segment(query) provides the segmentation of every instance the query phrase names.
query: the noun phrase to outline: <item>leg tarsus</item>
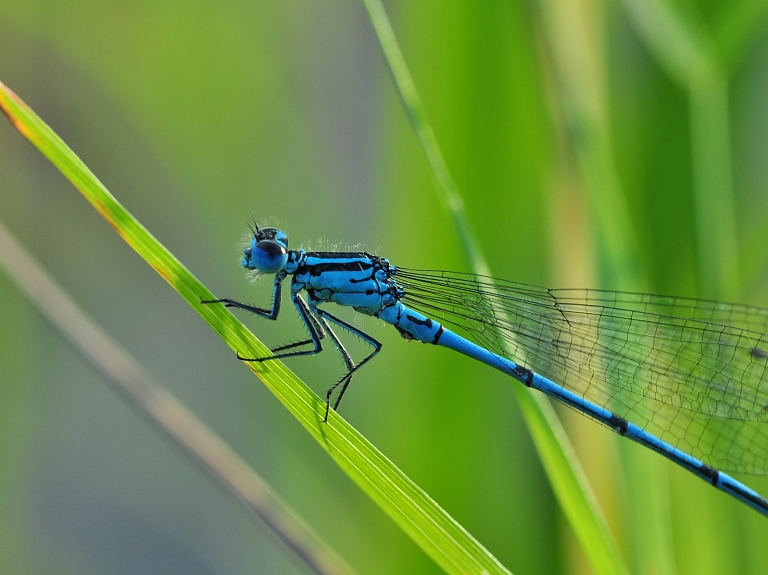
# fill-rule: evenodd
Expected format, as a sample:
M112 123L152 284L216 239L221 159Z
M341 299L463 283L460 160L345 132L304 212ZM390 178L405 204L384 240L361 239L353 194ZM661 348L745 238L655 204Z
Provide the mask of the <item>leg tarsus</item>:
M223 303L227 308L242 309L248 311L266 319L276 319L276 315L272 310L238 302L227 298L212 300L201 300L201 304L208 304Z
M238 360L248 362L262 362L271 359L273 359L273 357L258 358L248 358L244 357L239 354L239 351L236 351L236 355Z

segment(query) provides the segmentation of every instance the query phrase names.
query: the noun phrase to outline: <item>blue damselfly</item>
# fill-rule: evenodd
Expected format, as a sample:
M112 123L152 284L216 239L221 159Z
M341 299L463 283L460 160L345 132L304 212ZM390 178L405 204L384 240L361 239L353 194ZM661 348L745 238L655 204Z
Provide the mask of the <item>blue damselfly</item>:
M263 361L320 353L326 335L341 354L348 371L326 394L325 422L331 408L336 410L355 373L382 349L379 341L319 306L332 302L393 325L404 338L450 348L499 370L666 457L768 517L768 500L720 470L764 475L768 461L768 309L703 300L588 289L550 289L463 273L403 268L391 265L387 259L364 252L315 252L288 249L288 235L275 228L254 226L242 260L243 268L275 276L272 308L262 308L223 298L202 303L222 303L275 321L281 309L281 283L291 275L291 299L310 338L271 349L273 355L261 358L237 357L244 361ZM370 354L356 364L331 326L356 334L372 347Z

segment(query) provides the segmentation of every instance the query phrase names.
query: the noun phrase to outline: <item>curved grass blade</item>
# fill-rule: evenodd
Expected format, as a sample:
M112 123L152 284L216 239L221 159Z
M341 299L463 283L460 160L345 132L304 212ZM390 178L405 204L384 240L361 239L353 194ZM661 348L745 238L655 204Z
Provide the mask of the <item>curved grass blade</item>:
M437 563L449 574L505 574L509 573L488 551L379 451L335 412L331 412L327 425L322 422L326 404L279 361L265 363L247 363L248 367L254 372L359 487L364 491ZM254 357L268 354L269 350L223 306L204 306L200 300L216 298L111 195L96 177L51 129L7 87L0 82L0 107L12 123L50 162L60 170L130 246L167 281L232 349Z
M533 393L518 384L513 389L558 502L594 571L603 574L621 574L629 572L617 545L610 532L586 477L562 425L550 402L541 394ZM475 272L480 275L492 276L481 248L465 210L463 199L449 171L383 6L380 0L363 0L365 6L406 109L435 176L441 196L453 218Z
M23 293L34 303L45 318L64 335L77 351L103 375L107 381L143 415L155 424L176 446L180 447L199 465L232 491L314 573L325 575L350 575L354 572L329 546L318 537L230 447L169 392L155 383L136 360L87 315L25 250L0 222L0 264Z

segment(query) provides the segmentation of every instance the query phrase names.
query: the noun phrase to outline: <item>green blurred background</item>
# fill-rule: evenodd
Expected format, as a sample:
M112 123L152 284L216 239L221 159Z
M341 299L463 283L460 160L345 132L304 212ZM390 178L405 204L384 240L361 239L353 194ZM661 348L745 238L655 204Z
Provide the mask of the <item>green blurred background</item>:
M768 44L766 2L549 0L485 2L386 2L398 40L495 275L518 281L566 287L600 287L719 298L768 306ZM164 0L145 2L0 0L0 78L48 122L132 213L218 295L264 304L271 284L249 285L238 265L238 244L252 210L258 220L275 217L295 245L360 245L405 266L468 270L469 264L391 79L361 2L211 2ZM75 574L304 573L304 568L270 533L115 395L24 299L5 275L0 279L0 572ZM88 312L251 464L360 574L438 573L438 567L365 497L212 332L7 122L0 122L0 218ZM396 332L369 321L362 325L386 346L375 362L355 379L341 413L515 573L590 573L553 496L510 391L512 380L450 352L403 342ZM560 411L610 525L634 573L764 573L768 558L768 521L685 472L565 410ZM319 394L343 372L336 354L289 363ZM259 337L272 346L303 335L290 311L275 325L244 318ZM746 483L766 494L768 480L747 476Z

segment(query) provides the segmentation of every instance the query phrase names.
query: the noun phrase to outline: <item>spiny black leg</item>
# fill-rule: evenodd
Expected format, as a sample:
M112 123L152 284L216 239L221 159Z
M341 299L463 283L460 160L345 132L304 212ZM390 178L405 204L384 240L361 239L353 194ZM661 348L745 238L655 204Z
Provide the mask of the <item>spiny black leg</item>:
M271 319L271 310L248 305L225 298L224 299L210 300L201 300L202 304L224 303L226 307L231 308L242 309L249 311L267 319ZM271 349L272 353L311 343L314 341L311 339L301 341L288 344ZM318 334L321 339L326 336L321 327L316 324L318 328Z
M312 355L321 352L323 349L321 342L322 337L324 337L322 327L318 326L316 321L312 316L306 303L300 295L294 294L292 298L299 315L308 331L311 339L306 342L314 344L314 348L310 350L274 354L270 356L262 358L245 358L237 354L238 359L245 361L262 362L271 360L304 355ZM282 347L285 349L295 347L299 344L290 344Z
M324 311L314 307L314 312L318 317L320 322L322 323L332 342L339 352L348 370L351 371L355 368L355 364L351 356L341 342L339 338L329 325L327 321L323 318Z
M270 318L271 314L271 310L265 308L261 308L247 304L242 303L226 298L213 300L201 300L201 304L206 304L223 303L227 308L242 309L266 318Z
M276 347L270 350L273 354L277 352L282 351L307 344L313 343L313 339L304 340Z
M346 389L354 371L350 370L346 375L342 377L339 381L330 388L328 390L326 394L326 407L323 422L327 424L330 409L331 407L331 401L332 395L339 385L346 380L343 389ZM338 406L339 400L334 407L334 412Z
M356 335L374 348L372 352L359 363L355 365L348 353L335 334L326 323L326 328L330 335L332 340L339 350L346 363L349 370L348 373L329 389L326 395L326 411L324 420L326 423L330 408L331 396L338 387L341 386L341 391L332 409L337 410L342 398L354 375L360 368L377 354L381 350L382 346L377 340L348 323L321 309L315 310L323 321L327 320Z
M319 320L323 325L331 340L339 352L347 367L348 371L342 379L329 389L326 395L326 408L323 422L327 423L329 412L331 405L331 398L334 391L343 380L350 378L355 369L355 364L350 355L345 348L338 337L323 317L324 311L312 306L311 310L317 315Z
M282 270L276 274L274 282L273 303L271 309L262 308L239 302L227 298L212 300L201 300L202 304L223 303L227 308L243 309L264 318L272 320L276 320L280 312L282 296L281 288L282 282L288 273Z
M313 343L312 338L287 344L270 349L273 354L282 351L303 345ZM315 316L311 312L311 307L310 309L309 318L313 323L317 331L318 337L321 339L325 338L326 333L323 327ZM326 323L325 327L329 329Z
M333 408L336 412L341 401L343 396L347 389L351 381L354 374L366 363L374 356L379 352L381 348L381 344L380 343L378 349L376 349L368 356L363 360L354 368L348 373L346 377L340 380L339 384L346 380L343 385ZM338 386L337 384L334 388Z

